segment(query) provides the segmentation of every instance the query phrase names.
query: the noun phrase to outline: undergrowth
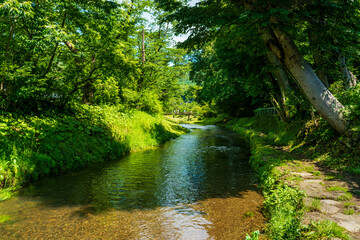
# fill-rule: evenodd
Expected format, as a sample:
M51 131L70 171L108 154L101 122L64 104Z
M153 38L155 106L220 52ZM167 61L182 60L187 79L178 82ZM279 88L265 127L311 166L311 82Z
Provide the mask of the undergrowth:
M9 113L0 115L0 169L0 199L10 198L12 191L22 186L43 176L58 174L67 171L82 168L92 163L115 159L129 152L154 147L183 133L183 129L176 124L166 120L161 116L153 116L140 111L124 112L120 107L108 106L99 107L79 105L73 107L73 113L38 116L15 116Z
M284 154L284 152L277 150L277 146L289 146L295 143L299 132L303 127L303 122L295 122L287 126L281 123L274 117L259 119L261 118L234 119L228 122L227 127L248 138L250 142L252 153L250 161L253 168L257 173L260 179L260 187L265 198L264 207L264 212L269 221L266 231L270 239L326 239L323 237L338 237L342 239L348 239L348 236L344 233L344 229L332 222L313 222L309 225L303 226L301 222L305 210L304 200L305 195L296 188L291 187L285 183L276 167L280 166L291 160L291 156Z
M241 119L239 123L234 121L230 122L227 126L231 128L236 132L246 136L250 141L252 151L251 164L257 173L260 179L260 187L265 198L264 208L264 212L269 220L269 223L267 227L267 232L271 239L298 239L301 234L301 218L303 214L303 196L297 189L290 187L282 182L280 179L280 174L276 171L275 167L280 165L286 160L281 152L277 151L274 147L268 144L269 139L251 129L246 129L242 127L243 121Z

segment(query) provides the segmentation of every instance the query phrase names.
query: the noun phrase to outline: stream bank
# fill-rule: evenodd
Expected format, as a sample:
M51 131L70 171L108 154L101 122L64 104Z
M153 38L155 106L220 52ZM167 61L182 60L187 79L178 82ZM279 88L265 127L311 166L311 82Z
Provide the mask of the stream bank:
M89 165L113 160L123 156L127 153L156 147L172 138L174 138L189 131L159 115L151 115L140 111L123 109L119 106L97 106L75 105L68 112L51 114L39 116L35 115L18 115L7 113L0 115L0 171L0 200L10 198L15 191L31 182L46 176L60 175L66 172L82 169Z
M263 228L266 220L260 210L264 199L257 187L258 180L248 161L250 155L249 146L246 140L233 132L216 126L182 125L192 131L155 148L130 154L114 161L91 166L83 170L38 180L9 200L0 202L0 212L3 216L4 223L0 225L0 233L3 238L10 239L177 239L194 239L198 240L213 239L243 240L246 234Z
M274 133L281 123L275 118L270 118L265 120L268 129L261 128L261 121L255 118L243 118L219 122L237 133L248 138L251 145L252 156L250 160L252 166L260 178L260 187L265 198L264 205L264 213L268 219L267 234L271 239L360 239L360 212L359 177L351 174L336 170L332 170L322 162L324 156L313 157L305 154L304 148L293 146L298 133L302 128L301 124L279 133Z

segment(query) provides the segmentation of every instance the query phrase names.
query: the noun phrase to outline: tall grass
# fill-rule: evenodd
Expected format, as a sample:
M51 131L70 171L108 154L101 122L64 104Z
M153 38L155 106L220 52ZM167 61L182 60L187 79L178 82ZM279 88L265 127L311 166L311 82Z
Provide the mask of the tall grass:
M92 163L115 159L129 152L154 147L185 132L182 128L167 121L161 116L154 116L138 111L125 112L119 107L109 106L97 107L77 105L73 110L76 114L59 114L52 116L29 116L15 117L10 114L4 114L0 116L0 168L0 189L4 189L0 193L0 198L5 198L9 196L8 192L40 177L59 173L84 167Z

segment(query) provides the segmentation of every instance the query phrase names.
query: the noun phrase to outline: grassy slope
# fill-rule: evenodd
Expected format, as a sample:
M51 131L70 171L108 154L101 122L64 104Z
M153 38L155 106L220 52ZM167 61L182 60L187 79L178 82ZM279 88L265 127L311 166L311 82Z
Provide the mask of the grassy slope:
M270 139L260 132L250 129L260 123L252 118L232 120L226 126L238 133L247 137L250 141L252 153L251 164L257 173L260 179L260 187L266 200L264 204L264 212L269 220L267 232L271 239L296 239L300 237L300 222L302 214L303 203L302 196L298 190L290 187L280 181L280 176L275 167L281 165L285 161L287 156L283 153L276 150L274 146L270 145Z
M284 146L296 145L298 134L304 127L304 123L298 122L286 127L286 128L275 118L270 117L262 119L251 118L235 119L227 123L227 127L242 135L246 136L250 141L252 151L251 164L256 171L260 179L260 185L266 200L264 204L264 211L269 220L267 232L271 239L319 239L326 236L335 236L344 239L348 239L347 235L343 233L343 229L339 228L334 222L330 228L328 222L325 221L317 223L313 223L310 227L300 225L304 210L304 195L296 188L291 187L286 184L278 167L283 165L293 159L292 153L282 151L277 147ZM304 145L303 141L300 145Z
M74 109L76 114L47 116L29 116L15 117L10 114L0 115L0 163L0 199L5 199L11 196L11 192L29 182L43 176L57 174L67 171L82 168L92 163L105 161L118 158L128 152L146 149L157 146L162 143L183 133L184 129L160 116L152 116L143 112L135 111L126 113L115 107L101 107L79 106Z

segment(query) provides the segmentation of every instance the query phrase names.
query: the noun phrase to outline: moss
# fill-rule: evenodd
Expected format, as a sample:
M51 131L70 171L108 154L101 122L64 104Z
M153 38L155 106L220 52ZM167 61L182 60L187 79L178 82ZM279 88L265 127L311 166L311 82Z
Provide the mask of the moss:
M244 218L253 217L254 217L254 213L252 212L247 212L244 214Z

